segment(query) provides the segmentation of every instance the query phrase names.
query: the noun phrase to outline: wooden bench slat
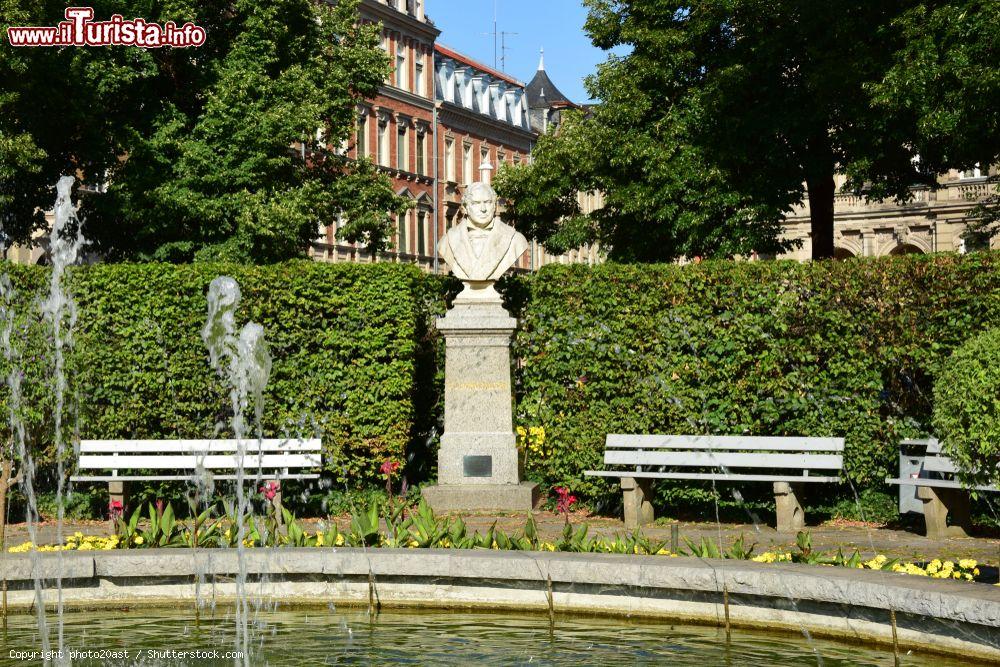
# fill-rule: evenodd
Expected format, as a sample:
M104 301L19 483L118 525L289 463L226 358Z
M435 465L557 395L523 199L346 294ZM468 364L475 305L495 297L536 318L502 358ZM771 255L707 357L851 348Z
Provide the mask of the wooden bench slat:
M778 451L828 452L843 452L845 439L833 437L739 436L678 435L618 434L609 434L606 439L606 449L648 448L653 449L720 449Z
M907 486L922 486L940 488L971 489L987 491L1000 492L1000 488L988 485L964 486L959 480L948 480L924 478L888 478L884 481L889 484Z
M954 474L960 471L951 459L943 456L928 456L923 459L923 465L922 470L929 472L947 473Z
M80 440L80 452L84 454L113 453L186 453L219 452L234 452L238 450L238 441L234 439L188 439L167 441L159 440ZM247 439L243 441L246 452L267 451L283 452L320 451L322 447L321 439L302 440L298 439L267 439L260 441L253 439Z
M720 467L806 469L842 469L842 455L808 454L784 454L692 451L688 452L668 451L625 451L607 450L605 454L604 464L610 465L674 466L683 467Z
M659 479L697 480L734 481L779 482L797 483L810 482L837 483L841 481L839 477L823 476L766 475L746 474L704 473L693 473L673 472L585 471L585 476L646 478Z
M201 467L208 469L231 469L239 467L237 455L169 455L165 456L145 455L83 455L79 456L78 468L83 469L101 469L112 470L135 469L194 469ZM243 467L248 470L252 468L290 468L317 467L321 465L321 454L249 454L243 458Z
M102 476L71 476L71 482L110 482L133 481L180 481L197 482L199 478L193 475L156 475ZM303 480L320 479L320 474L283 474L279 472L263 473L260 479L271 480ZM237 480L237 475L232 474L218 475L212 474L212 480ZM244 480L256 480L256 471L248 471L244 476Z

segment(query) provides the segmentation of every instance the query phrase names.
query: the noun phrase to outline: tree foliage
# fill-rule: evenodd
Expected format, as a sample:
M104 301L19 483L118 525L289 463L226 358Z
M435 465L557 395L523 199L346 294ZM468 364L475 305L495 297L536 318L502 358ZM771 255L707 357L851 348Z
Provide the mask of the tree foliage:
M393 193L390 182L366 162L353 163L336 150L351 137L357 100L373 96L390 69L388 59L378 47L376 27L358 23L357 0L327 3L304 0L220 0L149 3L142 0L101 0L93 3L97 20L116 13L157 22L193 22L207 29L206 44L196 48L141 49L132 47L2 49L0 60L0 193L4 228L19 241L43 224L39 211L51 206L49 187L61 173L78 173L86 184L109 183L106 193L85 198L86 235L109 257L169 260L210 259L272 261L301 255L320 227L343 215L349 222L340 232L345 239L364 241L377 250L388 241L394 212L405 210L406 202ZM3 0L2 25L56 25L66 3L31 0Z
M988 166L1000 163L1000 29L1000 0L940 0L919 3L895 19L894 28L902 34L904 45L895 55L891 68L883 80L872 88L875 106L908 123L922 171L939 174L949 169L969 170L979 165L985 175ZM988 197L975 211L969 232L990 236L1000 232L1000 196L999 192ZM857 180L871 179L871 172L857 164Z
M587 121L539 142L534 165L504 174L499 181L520 224L559 246L584 237L631 246L611 248L613 257L669 259L681 254L715 255L775 249L780 217L809 197L814 257L832 256L835 175L845 175L848 188L876 199L908 199L913 183L934 184L937 171L996 157L997 1L842 0L820 3L801 0L708 0L696 3L665 0L585 0L591 11L585 26L595 45L612 53L587 82L590 94L601 101ZM602 189L609 197L606 209L582 222L569 194L574 190ZM567 231L556 228L552 215L568 216Z
M1000 329L990 329L969 340L955 350L934 387L934 423L936 431L949 455L956 461L968 481L989 484L1000 484L1000 373Z

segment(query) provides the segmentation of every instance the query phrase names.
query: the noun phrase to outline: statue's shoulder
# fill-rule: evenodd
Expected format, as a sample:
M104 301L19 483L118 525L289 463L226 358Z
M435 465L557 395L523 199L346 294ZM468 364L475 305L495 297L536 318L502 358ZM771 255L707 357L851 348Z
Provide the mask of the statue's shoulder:
M448 229L444 236L444 239L453 244L458 242L462 237L462 225L463 224L459 223Z
M521 253L528 245L526 238L511 225L505 222L501 219L497 218L493 227L498 230L503 234L503 238L507 240L511 245L521 249Z

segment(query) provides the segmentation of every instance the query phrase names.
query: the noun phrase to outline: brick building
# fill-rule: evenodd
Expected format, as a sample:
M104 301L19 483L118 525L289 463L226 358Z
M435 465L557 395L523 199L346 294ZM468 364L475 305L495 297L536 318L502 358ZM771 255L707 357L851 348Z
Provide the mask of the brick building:
M466 185L494 172L502 163L516 165L528 160L538 132L532 125L525 83L436 42L440 33L425 13L423 0L361 0L361 20L383 25L382 48L393 58L394 70L375 98L359 106L355 140L347 149L349 156L367 155L391 178L396 192L415 201L412 209L398 218L392 248L376 257L362 246L336 240L336 222L322 229L312 249L312 257L320 261L381 261L414 262L431 271L447 270L439 262L436 251L437 240L456 222ZM561 256L548 255L540 245L532 241L530 250L516 267L528 271L550 262L589 261L597 254L588 250Z

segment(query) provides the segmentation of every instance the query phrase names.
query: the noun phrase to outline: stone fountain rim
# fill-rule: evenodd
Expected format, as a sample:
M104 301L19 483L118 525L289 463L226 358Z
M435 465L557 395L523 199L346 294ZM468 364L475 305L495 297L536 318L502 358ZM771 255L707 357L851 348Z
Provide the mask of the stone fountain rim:
M246 569L251 576L268 575L273 596L293 604L309 604L310 591L318 591L313 602L332 600L346 604L364 604L375 595L383 606L468 607L545 610L551 603L558 612L678 618L684 622L722 624L722 591L732 599L733 626L795 631L803 627L820 636L854 640L865 638L880 643L891 642L890 610L901 618L900 644L918 649L1000 661L1000 587L863 569L658 556L481 550L430 549L284 548L246 550ZM31 581L34 561L48 589L61 572L67 606L146 605L193 598L193 579L203 576L220 600L232 595L226 587L239 569L238 553L230 549L136 549L126 550L0 555L0 566L9 582ZM24 586L12 593L12 608L29 607L34 593ZM925 624L943 620L941 634L922 626L901 627L914 618Z

